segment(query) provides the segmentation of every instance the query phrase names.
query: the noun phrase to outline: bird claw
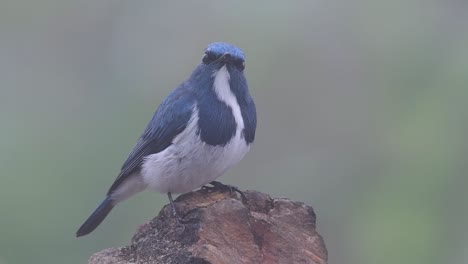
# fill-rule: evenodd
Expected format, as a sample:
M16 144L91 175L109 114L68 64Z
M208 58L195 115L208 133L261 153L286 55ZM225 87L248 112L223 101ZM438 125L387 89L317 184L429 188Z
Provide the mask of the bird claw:
M202 186L202 190L207 192L212 191L218 190L222 192L227 192L231 193L235 192L239 194L240 195L242 200L244 203L248 203L248 200L245 194L237 187L231 185L227 185L217 181L211 181L213 182L208 183L214 187L204 186Z
M201 222L201 219L195 217L193 218L186 219L180 218L178 217L177 219L178 223L183 225L199 223Z
M216 188L216 187L205 186L205 185L201 187L201 191L206 192L214 191Z
M171 193L168 193L168 197L169 199L172 212L174 218L176 218L178 224L184 226L184 230L186 224L191 224L197 222L201 222L201 220L197 218L192 218L185 220L183 216L180 215L175 205L175 203L173 200Z

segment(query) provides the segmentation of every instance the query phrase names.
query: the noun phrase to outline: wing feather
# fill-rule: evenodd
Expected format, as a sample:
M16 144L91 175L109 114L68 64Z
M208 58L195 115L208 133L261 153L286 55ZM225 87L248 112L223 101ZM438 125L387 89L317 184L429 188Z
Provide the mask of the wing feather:
M185 129L192 115L195 102L195 97L185 83L172 92L163 102L159 107L153 117L148 124L145 130L128 156L121 169L121 171L109 190L108 196L123 182L132 174L140 170L145 157L149 155L161 152L172 144L173 139Z

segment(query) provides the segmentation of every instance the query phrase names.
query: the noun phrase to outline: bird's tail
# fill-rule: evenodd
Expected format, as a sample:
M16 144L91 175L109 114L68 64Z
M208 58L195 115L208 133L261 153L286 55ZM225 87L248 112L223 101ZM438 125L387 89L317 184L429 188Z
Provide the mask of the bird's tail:
M112 200L108 195L106 198L95 210L88 218L85 222L78 230L76 233L77 238L78 237L86 235L95 230L98 225L100 224L113 208L115 206L112 204Z

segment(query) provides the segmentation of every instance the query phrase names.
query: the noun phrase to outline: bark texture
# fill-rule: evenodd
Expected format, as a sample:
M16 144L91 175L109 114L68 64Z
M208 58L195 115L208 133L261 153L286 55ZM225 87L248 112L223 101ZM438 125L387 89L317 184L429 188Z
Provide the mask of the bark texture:
M233 192L226 190L201 190L182 195L176 199L176 206L181 214L188 223L181 224L172 216L170 206L164 206L159 215L138 229L132 239L130 245L120 248L110 248L94 254L89 260L90 264L108 264L165 263L178 264L193 263L198 264L239 263L296 263L327 264L327 251L323 240L316 230L316 218L313 208L303 203L283 198L272 198L266 194L255 191L246 191L244 199Z

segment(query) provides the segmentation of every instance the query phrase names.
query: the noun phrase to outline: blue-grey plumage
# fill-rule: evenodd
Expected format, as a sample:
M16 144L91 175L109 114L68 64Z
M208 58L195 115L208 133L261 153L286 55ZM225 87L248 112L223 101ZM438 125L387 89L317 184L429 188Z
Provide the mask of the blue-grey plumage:
M256 122L256 110L254 102L249 93L244 73L245 56L241 49L227 43L217 42L209 45L205 51L202 63L198 65L189 78L174 90L169 95L160 105L133 149L122 166L120 174L110 188L104 201L77 231L77 236L87 235L97 227L116 204L145 189L149 189L168 194L171 201L170 193L185 193L209 183L220 177L223 173L242 159L248 151L255 138Z

